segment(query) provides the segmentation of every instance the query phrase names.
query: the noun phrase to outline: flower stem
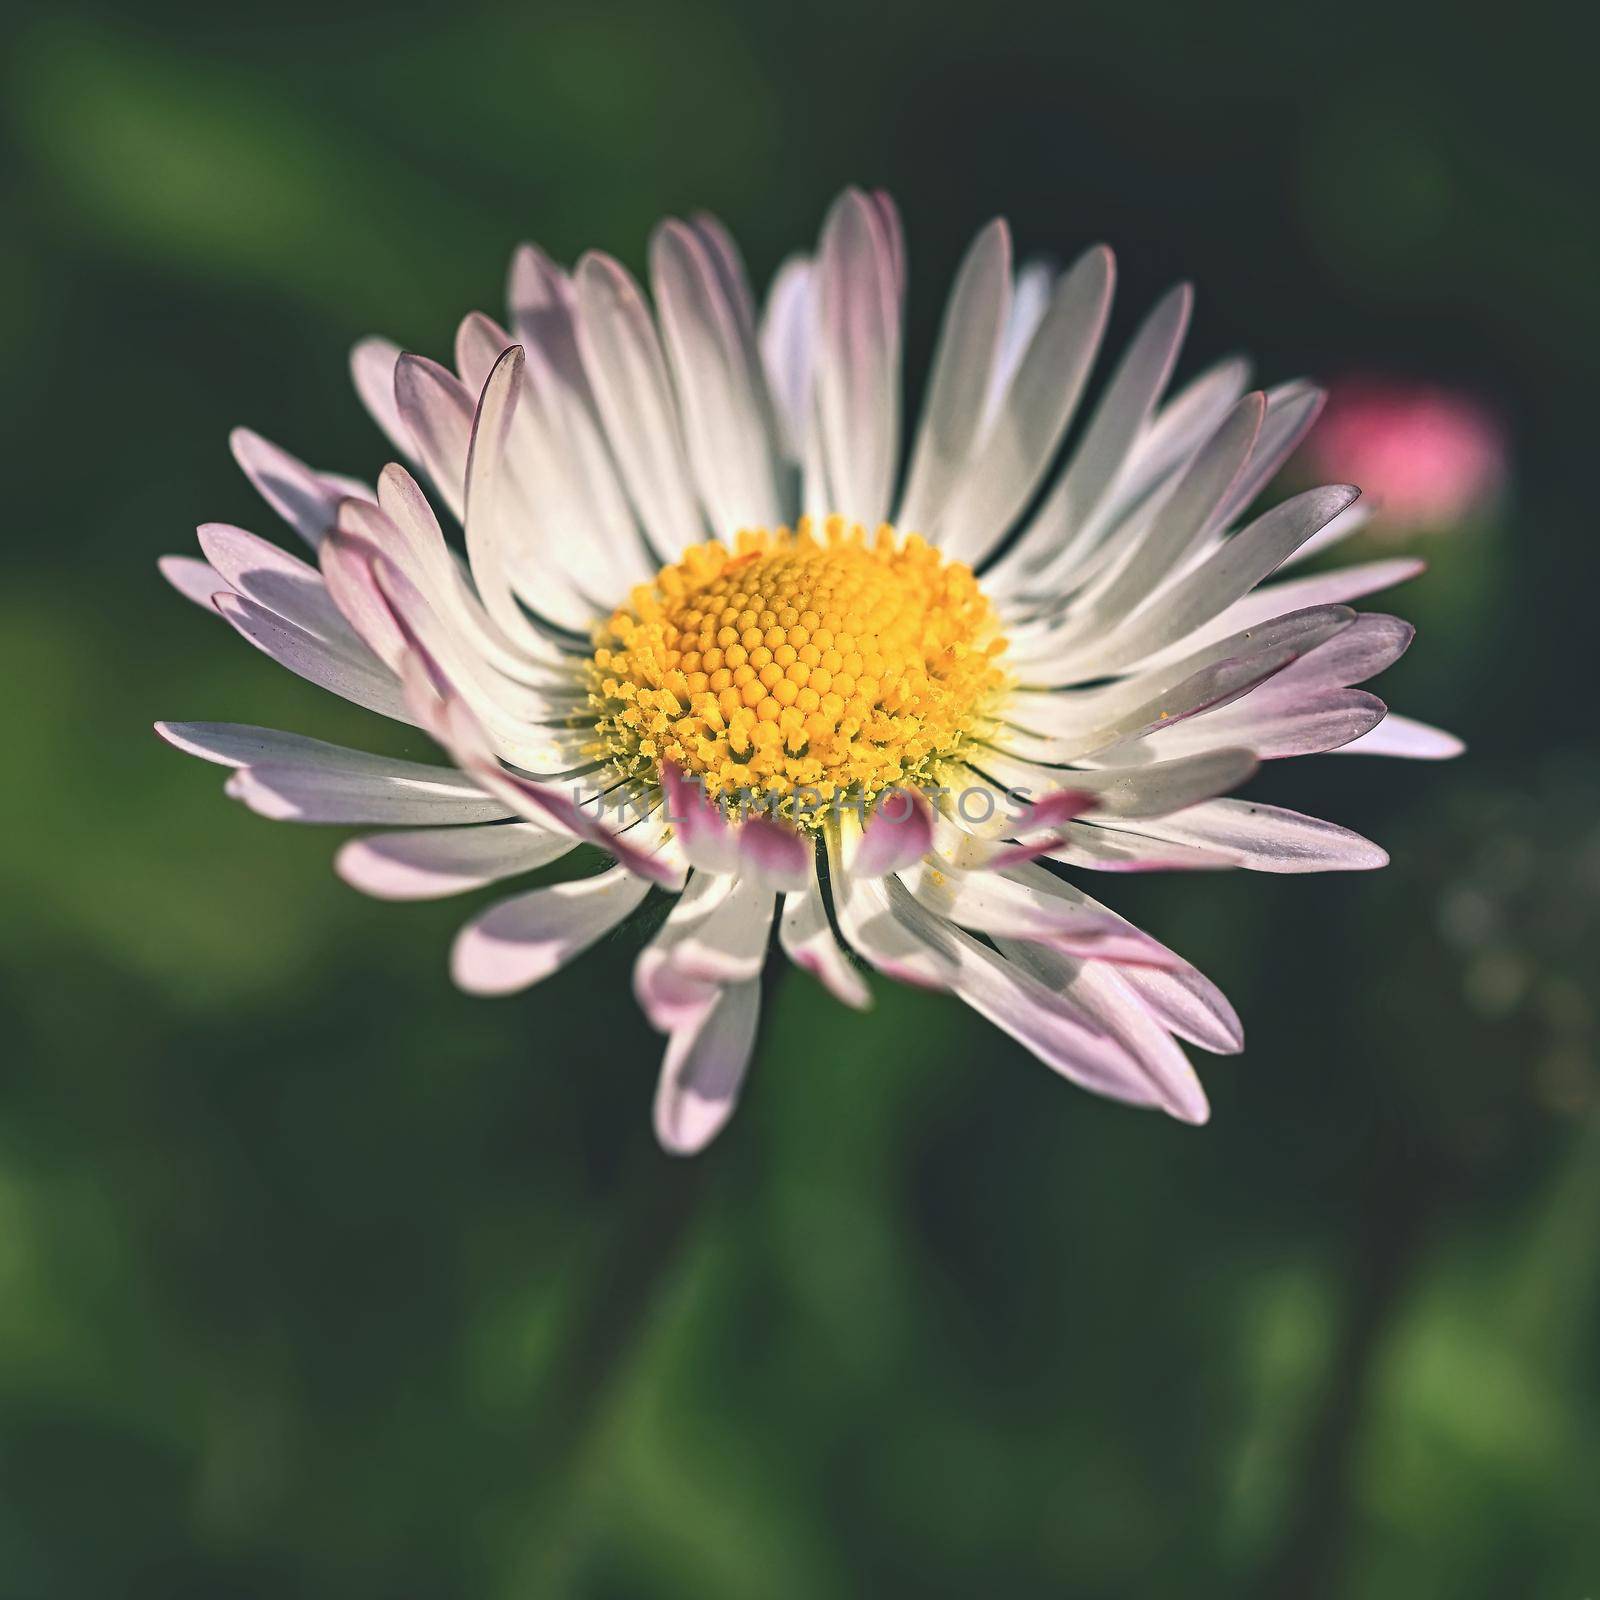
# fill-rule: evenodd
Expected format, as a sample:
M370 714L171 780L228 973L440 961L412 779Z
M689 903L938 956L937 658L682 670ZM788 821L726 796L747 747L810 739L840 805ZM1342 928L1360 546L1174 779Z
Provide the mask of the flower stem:
M662 1297L672 1284L703 1207L708 1172L701 1163L666 1162L651 1145L650 1159L632 1163L570 1314L557 1353L546 1375L534 1425L536 1510L523 1564L535 1593L554 1596L568 1591L585 1550L607 1430L616 1397L648 1343Z

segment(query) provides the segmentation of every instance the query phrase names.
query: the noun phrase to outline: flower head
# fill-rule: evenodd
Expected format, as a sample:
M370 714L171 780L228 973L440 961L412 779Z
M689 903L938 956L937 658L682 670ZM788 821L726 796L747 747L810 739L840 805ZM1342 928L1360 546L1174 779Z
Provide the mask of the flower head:
M926 789L996 721L1007 677L997 661L1006 646L994 611L968 567L947 560L915 535L901 541L886 524L869 540L861 526L831 518L819 536L802 517L798 531L741 531L732 547L717 541L693 547L632 596L605 626L590 667L590 700L597 750L620 772L649 783L662 761L672 761L718 798L758 792L801 826L816 828L825 808L804 802L856 795L869 799L901 784Z
M1416 563L1388 560L1257 587L1278 568L1354 527L1351 487L1311 490L1237 525L1317 415L1321 396L1304 382L1251 392L1243 364L1228 361L1166 394L1191 307L1186 287L1159 301L1075 428L1111 305L1113 257L1097 247L1064 272L1014 264L1004 222L982 229L958 271L909 460L900 462L900 339L906 256L888 198L849 190L830 211L817 251L784 264L759 313L734 244L713 219L663 223L649 252L654 306L616 261L591 253L569 273L526 246L511 269L511 331L476 313L460 326L453 370L375 339L354 352L356 386L403 458L369 487L313 470L249 432L234 435L235 454L264 497L318 554L315 567L236 527L202 527L203 560L167 558L172 582L300 676L433 736L450 765L389 760L290 734L220 723L159 724L171 743L233 769L228 792L269 817L388 827L345 843L337 864L350 883L383 898L431 898L496 884L593 845L612 863L591 876L513 893L467 923L454 948L455 977L473 992L509 993L554 972L628 917L654 891L676 899L634 969L637 1000L668 1041L655 1108L659 1138L676 1152L701 1149L730 1115L750 1061L770 940L848 1006L871 1003L861 967L959 995L1066 1077L1102 1094L1201 1122L1207 1101L1178 1040L1224 1053L1243 1047L1235 1013L1200 972L1070 883L1063 872L1242 867L1286 873L1382 865L1383 851L1334 824L1227 796L1265 759L1337 749L1433 757L1457 746L1358 688L1407 648L1409 627L1347 603L1413 574ZM414 469L464 531L464 560L447 538Z

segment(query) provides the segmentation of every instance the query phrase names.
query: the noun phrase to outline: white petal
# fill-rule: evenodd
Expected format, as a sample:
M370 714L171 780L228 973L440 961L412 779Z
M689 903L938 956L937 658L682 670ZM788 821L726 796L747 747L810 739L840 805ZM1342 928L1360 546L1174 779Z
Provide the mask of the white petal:
M360 399L391 443L408 459L415 459L415 449L410 430L401 415L395 395L395 369L402 352L399 346L386 339L368 338L359 342L352 350L350 360L352 378Z
M1243 1028L1235 1010L1220 990L1193 967L1186 964L1174 969L1128 966L1119 969L1119 975L1131 987L1158 1022L1171 1033L1212 1053L1235 1054L1244 1048Z
M1158 944L1164 960L1119 965L1119 974L1166 1030L1215 1053L1236 1053L1243 1048L1243 1031L1234 1009L1218 989L1193 966ZM1133 925L1052 873L1035 866L1022 869L1015 876L1039 892L1090 908L1119 923L1128 933L1136 933L1156 944Z
M349 571L342 574L336 561L327 565L330 586L348 613L390 663L397 666L415 637L449 674L489 732L496 750L506 761L542 776L566 772L574 764L565 748L573 742L548 724L562 720L572 707L575 682L569 670L545 674L537 684L531 660L512 661L509 671L497 633L470 601L453 562L435 545L431 561L426 550L413 549L412 538L425 530L403 534L381 507L347 503L342 511L340 532L324 546L343 556L349 532ZM493 421L477 435L468 472L474 486L468 513L470 539L486 520L484 499L477 491L482 454L476 446L496 432ZM487 418L499 389L492 378L479 418ZM520 351L515 346L495 371L512 370ZM527 626L513 608L509 618L527 633ZM435 563L445 566L442 581L434 576Z
M191 557L168 555L158 558L157 566L162 575L180 594L205 610L216 613L213 596L228 589L228 585L209 563Z
M1225 520L1225 507L1231 491L1250 458L1265 415L1266 397L1258 391L1242 397L1209 440L1197 451L1164 499L1145 517L1132 519L1102 546L1109 563L1100 582L1089 587L1073 614L1074 624L1086 631L1109 631L1158 590Z
M1216 516L1215 526L1224 528L1248 509L1303 440L1321 412L1325 399L1324 391L1304 381L1277 386L1267 394L1267 412L1246 470L1241 473Z
M1009 314L1011 291L1011 239L1004 219L996 219L979 233L963 259L949 297L929 379L927 397L896 522L902 533L930 529L981 433Z
M859 837L859 826L848 812L828 834L830 881L840 930L852 948L883 974L916 987L947 989L958 971L953 947L912 932L903 907L914 902L895 878L868 879L851 874L845 864Z
M634 996L651 1024L660 1031L670 1032L699 1016L716 991L714 985L688 976L671 959L678 945L692 938L721 909L733 892L737 881L733 875L693 870L662 926L641 952L633 967Z
M656 551L667 561L704 536L705 526L690 477L676 404L654 324L634 280L611 258L593 252L581 260L574 277L579 309L577 341L625 484Z
M1094 1092L1140 1106L1158 1105L1186 1121L1203 1121L1207 1112L1203 1093L1181 1051L1111 968L1097 962L1084 963L1037 945L998 939L999 953L937 918L894 884L911 935L952 966L951 986L969 1005L1019 1041L1054 1070Z
M741 876L716 908L675 941L666 958L676 973L691 982L720 986L748 981L758 976L763 966L775 904L774 892L755 877Z
M1415 627L1399 618L1379 613L1369 613L1358 616L1352 626L1300 658L1287 670L1276 687L1343 688L1366 681L1382 673L1405 653L1415 636Z
M232 768L261 764L359 770L366 773L383 772L403 776L438 773L454 777L449 769L434 768L378 756L290 732L234 723L159 721L153 726L160 737L176 748L205 761Z
M795 254L783 263L770 286L758 336L769 385L780 426L784 451L790 462L801 462L810 425L815 334L815 314L811 258Z
M532 604L541 609L537 592L552 564L560 568L577 589L608 606L651 572L633 513L619 480L578 343L576 294L570 280L532 246L523 246L514 257L510 288L514 329L526 352L526 392L521 409L531 433L530 449L518 452L517 473L538 542L534 570L518 576Z
M1159 730L1136 745L1116 752L1119 760L1145 752L1167 758L1225 746L1247 748L1263 761L1333 751L1375 728L1387 714L1384 701L1359 689L1319 688L1273 682L1221 710L1190 720L1172 731Z
M488 613L508 636L515 639L528 632L528 623L516 599L511 573L514 557L512 525L521 509L509 482L511 469L506 459L508 442L522 385L525 356L521 346L512 346L497 359L485 383L470 426L462 510L472 576Z
M566 678L572 658L517 611L509 615L509 629L491 617L455 551L447 544L442 529L419 485L403 467L393 462L379 475L378 504L399 541L397 548L380 536L380 522L358 508L343 507L342 516L353 518L355 531L393 560L460 637L499 670L523 682L552 686L552 676Z
M1114 272L1111 251L1099 246L1089 251L1056 283L1050 306L1031 340L998 407L990 428L929 531L929 537L956 558L975 563L985 556L1035 493L1077 406L1100 343L1110 306Z
M1162 666L1187 652L1246 629L1254 628L1272 619L1312 607L1345 603L1405 581L1422 571L1425 563L1411 558L1391 558L1262 586L1242 597L1188 637L1152 653L1141 665L1146 670Z
M1098 558L1101 542L1141 507L1211 437L1248 387L1249 367L1244 361L1232 358L1209 369L1160 406L1132 446L1110 490L1101 498L1092 517L1074 527L1035 524L1013 550L1007 552L987 575L986 586L996 598L1010 595L1024 586L1030 569L1036 589L1043 594L1077 584ZM1051 540L1055 542L1055 555L1048 553Z
M669 1153L683 1155L699 1153L722 1128L734 1109L753 1050L760 1005L760 982L754 980L717 991L694 1020L674 1030L665 1053L655 1102L654 1121L658 1140Z
M1114 505L1126 509L1139 502L1170 473L1180 469L1213 433L1249 387L1250 369L1247 361L1230 357L1205 370L1160 405L1138 437L1101 508L1097 521L1103 521Z
M896 207L887 191L880 188L867 192L890 265L892 288L897 299L904 300L907 280L907 263L903 227Z
M957 932L960 960L958 991L964 1002L1019 1043L1060 1076L1093 1093L1141 1108L1161 1105L1161 1092L1131 1053L1106 1036L1090 1017L1018 963Z
M1224 870L1238 864L1228 855L1167 841L1159 841L1109 829L1099 825L1068 823L1060 831L1059 842L1044 852L1044 858L1075 868L1116 873L1138 874L1155 872Z
M808 886L785 896L779 930L780 945L793 963L818 979L839 1001L858 1010L869 1009L873 999L864 978L843 952L830 927L814 869Z
M364 769L362 752L346 751L340 764L265 763L239 768L228 782L227 792L259 814L277 820L324 824L452 825L496 820L507 815L507 808L454 770L411 763L388 763L371 756L372 770ZM393 766L409 767L414 776L395 772Z
M248 429L236 428L230 435L230 445L236 461L266 502L314 549L336 521L337 507L343 493L288 453Z
M721 221L711 213L701 210L690 216L689 226L700 242L713 266L724 299L737 324L742 337L755 338L757 321L754 298L742 258L735 240Z
M413 721L396 681L363 645L360 651L306 631L245 597L229 594L217 597L217 609L244 638L294 673L359 705L400 721Z
M1357 491L1345 485L1308 491L1271 509L1232 537L1200 565L1142 607L1108 640L1088 640L1055 663L1064 673L1093 662L1093 669L1101 674L1121 671L1189 636L1219 616L1282 563L1283 558L1353 500Z
M1075 761L1093 756L1100 763L1121 765L1151 757L1141 750L1129 750L1129 742L1176 726L1229 703L1286 670L1326 640L1352 625L1355 615L1344 607L1324 607L1293 614L1209 645L1159 670L1140 672L1104 689L1066 692L1018 691L1006 708L1019 727L997 729L992 742L1013 754L1037 761Z
M1016 274L984 413L985 424L992 420L1017 368L1049 306L1058 274L1050 263L1036 259L1025 264Z
M1369 870L1387 865L1388 854L1370 841L1335 824L1277 807L1236 799L1214 799L1167 816L1112 823L1108 831L1195 847L1226 858L1239 867L1277 873L1300 873L1334 870Z
M1205 1094L1187 1058L1126 979L1122 971L1098 962L1082 962L1041 946L1004 939L996 941L1001 952L1043 982L1047 989L1081 1009L1086 1018L1122 1048L1149 1084L1162 1108L1178 1119L1193 1124L1205 1123L1210 1113Z
M967 872L944 864L937 869L923 865L900 875L913 895L936 916L978 933L1042 942L1084 958L1145 965L1175 965L1178 959L1153 939L1037 867L1022 867L1003 872Z
M1391 712L1381 723L1361 737L1341 747L1337 753L1379 755L1428 760L1450 759L1461 754L1466 747L1459 738L1445 731Z
M1335 518L1316 535L1285 561L1285 568L1292 567L1321 554L1357 533L1371 521L1375 508L1371 503L1357 502Z
M531 378L549 405L587 406L591 396L576 338L573 287L565 274L537 246L523 245L514 253L507 286L513 333L528 352Z
M490 736L446 670L415 633L408 633L408 656L402 663L402 684L409 713L449 752L460 768L514 816L572 834L607 851L636 874L669 887L677 887L682 875L679 864L661 852L659 838L643 849L620 835L559 789L506 770L496 760Z
M714 526L724 538L748 527L774 527L785 521L778 487L774 416L754 336L729 301L715 265L702 240L682 223L668 220L655 231L650 250L652 281L663 333L682 409L690 460Z
M456 368L462 382L469 394L480 394L496 362L517 341L492 319L480 312L473 312L463 319L457 330L455 345Z
M524 823L505 823L374 834L350 840L340 848L335 861L337 871L352 886L374 897L395 900L428 900L465 892L548 864L575 849L578 840Z
M406 645L373 576L371 545L344 529L336 529L318 551L324 584L342 619L354 630L364 646L390 673L396 673Z
M1097 797L1093 818L1159 816L1240 786L1256 771L1256 760L1247 749L1225 749L1134 767L1052 770L986 749L971 758L971 765L1025 798L1036 798L1062 786Z
M231 589L311 633L338 642L357 655L366 654L357 637L329 594L320 570L245 530L218 523L207 523L198 528L199 543L212 567L224 580L220 587Z
M1111 492L1169 378L1187 327L1193 297L1191 287L1184 283L1168 293L1149 314L1122 357L1062 475L1009 556L1025 573L1061 568L1091 535L1095 514L1103 498Z
M617 866L595 876L528 891L501 901L460 930L452 951L452 973L456 984L468 992L486 996L519 991L548 977L623 921L642 901L650 885L623 868Z
M406 352L396 362L394 379L397 407L414 444L412 452L421 463L456 519L463 517L465 472L474 410L473 399L459 379L435 361Z
M900 290L892 238L874 201L857 190L847 190L834 205L825 223L818 255L817 280L819 332L815 384L823 462L833 501L831 509L870 528L884 521L890 510L898 450L900 410Z

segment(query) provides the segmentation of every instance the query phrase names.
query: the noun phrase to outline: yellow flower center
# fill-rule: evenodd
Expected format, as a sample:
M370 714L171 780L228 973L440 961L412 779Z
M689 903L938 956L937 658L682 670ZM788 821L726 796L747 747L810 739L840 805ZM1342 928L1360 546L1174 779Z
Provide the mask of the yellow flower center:
M994 702L1007 681L998 661L1006 647L995 614L968 566L946 560L916 535L901 539L885 524L870 541L862 528L833 516L817 538L807 518L795 530L741 532L733 549L715 542L692 547L601 626L589 671L597 754L631 777L654 783L661 762L670 761L729 803L748 795L802 821L818 821L807 812L839 795L869 800L894 785L935 785L941 768L992 722Z

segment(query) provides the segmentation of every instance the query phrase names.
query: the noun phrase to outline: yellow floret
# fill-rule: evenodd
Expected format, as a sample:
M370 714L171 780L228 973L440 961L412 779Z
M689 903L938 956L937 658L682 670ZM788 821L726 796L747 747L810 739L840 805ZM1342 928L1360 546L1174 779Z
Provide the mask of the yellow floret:
M902 539L886 525L869 541L863 528L834 517L817 533L807 518L796 529L741 531L732 550L717 542L692 547L599 628L589 674L597 751L630 776L653 781L658 763L670 759L717 797L750 787L781 802L802 787L871 800L888 787L937 784L941 768L990 725L1006 679L998 620L968 566L945 560L915 534Z

